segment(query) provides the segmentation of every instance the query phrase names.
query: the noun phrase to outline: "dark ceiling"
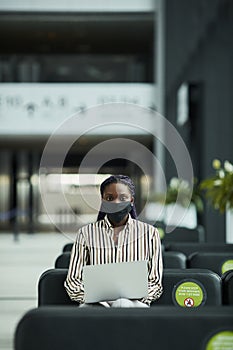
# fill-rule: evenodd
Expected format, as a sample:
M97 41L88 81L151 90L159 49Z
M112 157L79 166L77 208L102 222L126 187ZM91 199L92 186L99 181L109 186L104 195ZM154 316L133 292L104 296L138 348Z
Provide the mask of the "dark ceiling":
M143 54L153 52L154 42L154 15L149 13L116 13L106 13L100 14L90 13L86 14L74 13L61 14L55 13L4 13L0 12L0 54L28 53L32 54L75 53L89 54L94 53L126 53L142 53Z
M21 149L30 149L35 151L42 152L47 142L48 142L49 136L43 135L14 135L14 142L12 142L12 137L2 135L0 139L0 149L7 149L13 151L17 150L20 146ZM109 140L113 138L122 137L118 135L91 135L89 136L83 136L79 138L73 145L70 150L70 154L81 154L89 152L91 149L100 143ZM124 138L133 140L139 143L152 150L153 144L153 139L151 135L124 135ZM69 136L61 136L58 143L63 147L63 141L69 139ZM59 148L57 151L59 152Z

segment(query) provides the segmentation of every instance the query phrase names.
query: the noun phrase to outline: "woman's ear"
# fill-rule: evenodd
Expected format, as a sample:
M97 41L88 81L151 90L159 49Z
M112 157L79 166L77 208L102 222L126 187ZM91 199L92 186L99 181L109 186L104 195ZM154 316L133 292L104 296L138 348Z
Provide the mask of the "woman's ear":
M133 206L134 202L134 197L132 197L131 200L131 206Z

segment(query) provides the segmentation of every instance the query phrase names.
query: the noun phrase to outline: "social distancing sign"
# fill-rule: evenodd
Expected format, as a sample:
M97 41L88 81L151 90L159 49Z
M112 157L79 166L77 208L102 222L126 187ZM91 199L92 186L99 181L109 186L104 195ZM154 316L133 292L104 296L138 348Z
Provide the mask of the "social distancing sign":
M217 333L209 339L206 345L205 350L232 350L233 348L233 330L225 330L227 331L222 331Z
M188 280L180 282L178 285L177 284L174 288L173 293L173 299L176 305L178 305L182 307L192 308L193 307L197 307L204 304L206 299L206 293L204 288L199 282L192 280Z
M226 271L233 270L233 260L226 260L222 265L222 273L223 275Z

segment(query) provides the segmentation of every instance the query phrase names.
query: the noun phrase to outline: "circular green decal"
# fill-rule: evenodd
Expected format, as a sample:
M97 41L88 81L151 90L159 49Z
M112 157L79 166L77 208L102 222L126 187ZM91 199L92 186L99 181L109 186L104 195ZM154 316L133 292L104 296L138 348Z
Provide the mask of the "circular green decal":
M233 260L228 260L224 262L222 266L222 274L229 270L233 270Z
M233 350L233 331L223 331L216 334L209 340L205 349L206 350Z
M175 299L178 305L182 307L196 307L200 306L203 302L204 296L203 290L201 286L195 282L188 281L180 284L178 286L175 290Z

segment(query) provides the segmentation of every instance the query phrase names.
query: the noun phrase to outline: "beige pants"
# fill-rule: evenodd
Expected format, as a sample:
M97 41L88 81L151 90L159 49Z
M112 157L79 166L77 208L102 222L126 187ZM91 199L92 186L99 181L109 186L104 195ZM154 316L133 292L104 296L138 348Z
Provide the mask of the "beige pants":
M145 308L150 307L147 305L137 300L131 300L124 298L120 298L116 300L109 302L101 302L93 304L87 304L85 303L80 305L79 307L89 307L102 306L106 307L125 308Z

